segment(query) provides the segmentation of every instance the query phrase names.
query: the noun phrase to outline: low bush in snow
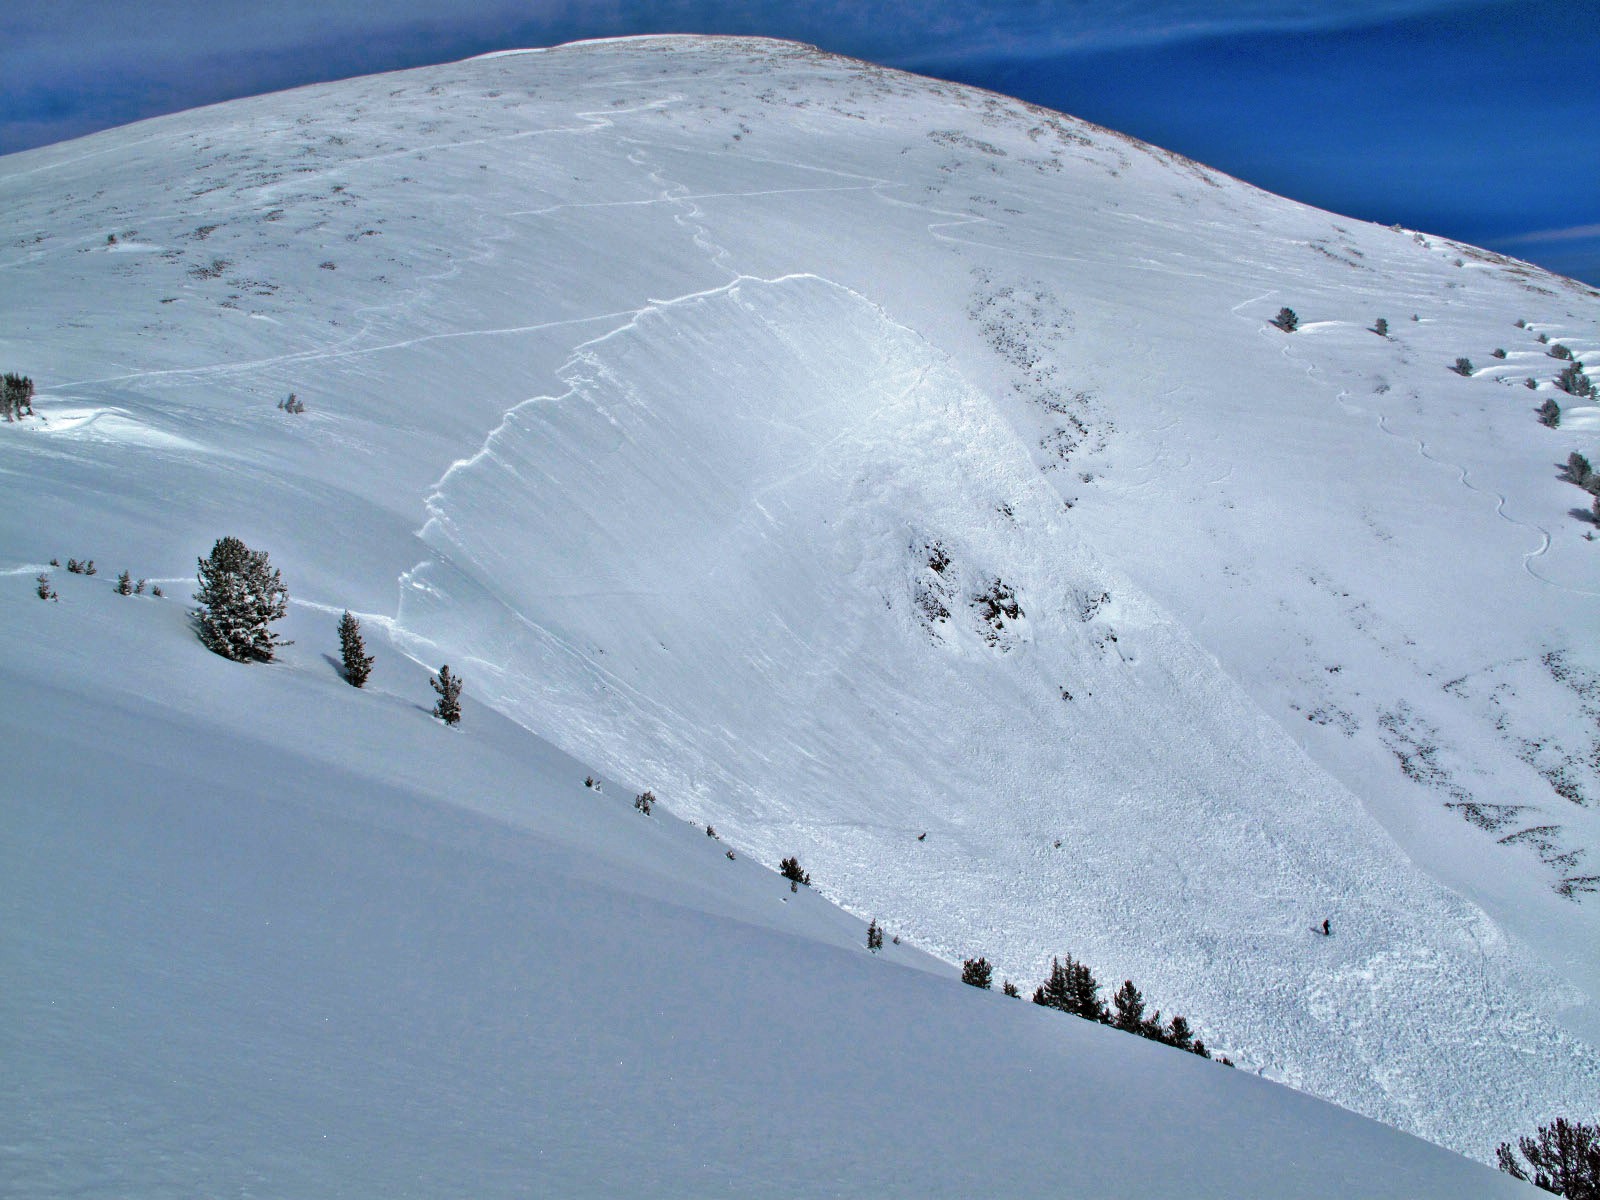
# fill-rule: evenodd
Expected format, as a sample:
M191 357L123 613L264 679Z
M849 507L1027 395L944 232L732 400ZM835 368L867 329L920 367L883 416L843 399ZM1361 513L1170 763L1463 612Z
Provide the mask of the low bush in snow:
M1596 394L1596 384L1587 376L1582 363L1572 361L1560 374L1556 380L1557 387L1575 397L1593 399Z
M0 411L6 422L12 422L28 415L33 415L34 384L31 378L11 373L0 376Z

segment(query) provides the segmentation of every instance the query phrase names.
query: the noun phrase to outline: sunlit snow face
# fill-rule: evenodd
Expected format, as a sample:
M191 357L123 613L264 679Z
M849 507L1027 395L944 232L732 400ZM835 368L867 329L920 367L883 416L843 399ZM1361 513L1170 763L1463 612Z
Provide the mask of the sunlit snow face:
M573 40L659 32L723 33L787 38L1020 96L1141 137L1302 201L1385 223L1398 222L1499 249L1581 279L1600 279L1600 239L1583 190L1547 187L1564 169L1571 130L1592 125L1600 102L1593 89L1563 87L1548 69L1548 37L1555 31L1570 62L1593 60L1600 34L1584 5L1558 0L1519 4L1434 0L1177 0L1006 4L833 0L799 7L763 0L484 0L478 3L397 0L377 6L290 0L272 5L155 0L131 23L110 0L65 0L0 15L0 42L11 51L0 89L0 154L55 142L145 117L308 83Z

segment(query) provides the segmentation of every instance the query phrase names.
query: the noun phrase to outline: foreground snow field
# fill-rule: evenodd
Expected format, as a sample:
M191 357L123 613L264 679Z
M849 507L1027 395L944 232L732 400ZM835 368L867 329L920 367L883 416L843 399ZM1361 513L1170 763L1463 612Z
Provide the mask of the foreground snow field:
M6 903L29 936L4 951L29 1056L12 1092L31 1123L13 1152L40 1190L106 1185L137 1143L150 1190L255 1178L266 1191L334 1191L336 1178L433 1195L471 1160L486 1189L528 1187L537 1142L553 1191L661 1172L649 1194L738 1192L769 1171L799 1192L973 1192L1005 1170L1023 1191L1161 1190L1182 1145L1209 1163L1216 1193L1428 1195L1494 1187L1465 1164L1249 1077L1258 1072L1475 1157L1538 1121L1600 1109L1596 933L1600 568L1583 492L1558 476L1570 450L1600 458L1594 405L1554 391L1549 342L1600 365L1595 293L1480 250L1307 210L1121 136L1003 98L769 42L668 38L569 46L312 88L183 114L0 160L0 368L34 376L41 418L0 429L0 567L13 617L0 663L33 702L8 754ZM1028 988L1066 951L1189 1018L1238 1073L951 986L947 962L982 953ZM225 532L272 553L297 604L287 663L252 671L206 655L183 628L194 558ZM373 696L344 687L324 659L345 606L385 637ZM857 921L755 869L797 853L825 897L904 936L883 962L866 958ZM458 732L429 721L424 673L401 656L461 671L473 706ZM1114 1080L1168 1149L1104 1158ZM878 1150L869 1096L885 1086L930 1106ZM60 604L32 599L33 575L68 555L97 557L95 579L55 575ZM702 833L627 806L648 785L675 816L714 825L739 861ZM166 601L109 594L121 568L166 581ZM274 1130L238 1146L240 1113ZM1312 1166L1353 1156L1362 1182ZM1553 396L1564 410L1554 430L1531 412ZM1285 305L1303 322L1291 335L1267 323ZM975 1142L947 1137L976 1108Z
M1523 1186L1446 1151L1235 1070L957 982L952 970L903 944L867 954L863 924L686 824L634 812L629 789L607 780L587 790L584 767L470 700L462 726L447 730L425 712L426 674L374 637L379 662L368 691L354 692L309 644L327 633L323 615L300 614L285 662L245 669L197 649L176 602L114 596L102 577L63 582L58 604L24 606L0 633L0 680L29 703L13 723L3 821L4 993L0 995L5 1194L19 1196L927 1196L1173 1196L1440 1196L1523 1194Z

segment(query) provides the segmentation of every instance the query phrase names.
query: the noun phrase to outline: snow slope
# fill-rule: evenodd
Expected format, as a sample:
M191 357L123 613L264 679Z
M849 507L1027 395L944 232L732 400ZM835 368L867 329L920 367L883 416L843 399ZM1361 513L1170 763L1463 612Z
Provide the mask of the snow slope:
M1592 638L1600 576L1579 490L1556 476L1570 449L1596 456L1594 408L1570 402L1556 431L1533 420L1557 368L1537 332L1600 365L1593 291L1482 251L1311 211L1112 133L1002 98L769 42L665 38L563 47L312 88L162 119L0 161L0 365L39 380L42 421L3 430L4 552L20 604L49 556L120 550L137 572L178 578L223 531L270 550L308 612L355 608L421 661L456 665L476 699L629 788L646 787L763 863L798 853L826 896L948 961L981 953L1028 984L1068 950L1190 1020L1244 1066L1474 1156L1536 1121L1600 1106L1594 889L1600 669ZM1290 336L1265 323L1285 304L1305 322ZM309 406L299 417L275 407L292 390Z
M1526 1194L1524 1186L1463 1158L1254 1076L958 983L948 967L902 944L868 955L860 922L680 821L636 814L622 785L583 786L585 768L469 698L460 727L446 730L416 702L427 676L369 628L378 663L367 691L353 692L315 649L329 617L301 609L287 622L298 643L273 667L237 667L199 649L176 600L116 596L104 575L61 579L58 604L17 605L0 631L0 681L27 701L8 724L7 789L0 811L0 1056L0 1176L6 1196L710 1196L1115 1195L1452 1197Z

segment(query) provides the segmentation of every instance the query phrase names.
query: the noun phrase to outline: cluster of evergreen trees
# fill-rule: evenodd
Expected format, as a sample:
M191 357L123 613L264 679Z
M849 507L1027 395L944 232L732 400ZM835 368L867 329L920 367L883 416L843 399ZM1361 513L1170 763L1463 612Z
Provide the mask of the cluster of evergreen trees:
M1176 1015L1164 1025L1159 1009L1147 1014L1144 996L1131 980L1125 980L1113 995L1109 1007L1101 998L1100 985L1087 964L1077 961L1069 953L1064 961L1054 957L1048 979L1033 992L1033 1003L1156 1041L1210 1059L1212 1055L1182 1015ZM963 962L962 982L987 990L992 984L992 965L982 957ZM1006 995L1016 997L1021 995L1014 985L1005 980L1003 990ZM1217 1060L1228 1067L1234 1065L1225 1055Z
M208 557L197 560L199 588L194 597L199 606L195 611L196 629L202 643L216 653L237 662L271 662L279 648L292 644L278 636L269 626L287 613L288 592L266 552L252 550L236 537L219 538ZM338 624L343 676L353 687L363 687L370 675L374 657L367 654L357 618L346 609ZM463 681L445 666L429 680L438 698L432 714L450 726L460 722ZM119 592L128 583L126 571L119 579Z

